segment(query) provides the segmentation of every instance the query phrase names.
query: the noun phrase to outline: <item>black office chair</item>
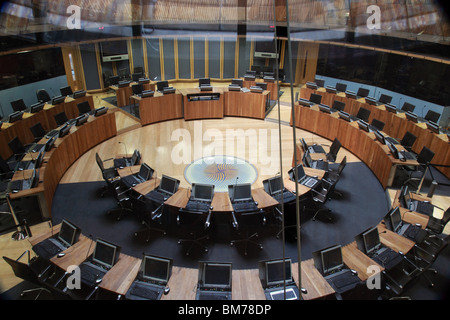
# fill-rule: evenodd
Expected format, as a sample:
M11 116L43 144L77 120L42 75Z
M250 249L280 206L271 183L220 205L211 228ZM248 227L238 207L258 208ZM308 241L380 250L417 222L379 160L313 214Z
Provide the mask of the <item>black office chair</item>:
M337 158L338 153L341 147L341 143L340 142L336 137L333 141L332 145L330 147L329 151L326 155L327 161L331 162L335 162Z
M65 112L63 111L59 113L54 115L54 118L56 123L58 127L68 122L68 118Z
M407 151L411 152L412 148L412 147L417 139L417 137L413 134L411 132L407 131L404 135L400 143Z
M19 100L11 101L10 103L14 112L23 111L27 109L27 107L24 102L23 99L17 99Z
M438 121L441 115L438 113L432 110L429 110L425 116L424 120L435 122L433 123L438 123Z
M189 256L194 246L202 248L204 253L208 252L208 247L204 243L204 241L209 239L208 231L210 227L211 211L207 212L208 213L202 212L189 211L182 208L178 211L177 219L177 225L180 226L180 230L188 237L177 240L179 245L186 244L190 245L184 253Z
M443 215L440 219L433 216L430 216L427 224L426 229L429 233L434 233L432 234L438 235L442 233L445 227L450 220L450 208L447 208Z
M347 163L347 159L345 155L344 157L338 166L336 170L332 168L329 168L328 173L327 171L328 178L334 181L336 181L340 178L345 167Z
M430 286L433 287L434 285L433 281L427 276L427 272L431 272L436 275L438 270L431 268L433 264L439 256L448 246L450 242L450 235L446 235L445 237L435 236L433 235L432 237L428 237L424 239L421 243L415 245L411 251L412 253L412 258L421 270L421 274L428 280ZM411 257L411 254L407 255Z
M372 118L371 127L372 127L379 131L383 131L385 124L385 123L379 120L374 118L373 120Z
M338 111L344 111L345 107L345 103L341 101L337 100L334 100L332 105L332 109L334 109Z
M128 69L124 68L119 70L119 74L120 80L129 80L130 77Z
M102 175L103 178L106 183L106 187L105 185L104 190L101 194L102 198L107 192L112 191L115 193L117 191L115 191L118 186L118 181L120 181L120 178L116 168L113 167L105 168L103 161L98 154L97 152L96 155L96 161L98 166L101 171Z
M386 286L390 296L398 296L402 294L406 288L407 285L411 284L414 279L422 272L422 269L414 263L414 261L403 255L403 259L396 265L388 270L387 269L382 271L382 275L385 281Z
M36 301L43 292L51 293L44 284L44 282L48 274L48 271L52 268L53 264L37 257L30 259L30 251L26 250L19 258L15 260L5 256L3 258L11 267L16 277L20 278L39 287L22 291L21 296L34 292L39 292L35 298ZM28 259L27 263L25 263L18 261L26 254L28 255Z
M12 140L8 142L8 146L9 146L14 155L14 159L17 161L21 160L24 156L26 152L26 151L25 147L17 136L12 139Z
M37 123L30 127L30 131L31 131L35 139L35 143L36 142L40 140L46 135L46 131L45 130L40 122L37 122Z
M429 166L435 154L435 153L425 146L424 146L420 152L417 157L418 166L402 166L408 174L408 178L406 180L403 184L404 185L408 184L409 182L414 180L419 181L423 181L427 172Z
M402 107L401 110L407 112L412 112L410 113L414 112L415 108L415 105L411 104L412 103L405 102Z
M112 76L110 76L109 79L109 84L113 86L118 85L120 78L120 76L116 75Z
M138 73L142 75L144 74L144 68L142 67L134 67L133 72L134 73Z
M330 196L334 190L333 184L326 180L322 179L315 188L311 189L312 206L307 207L308 210L314 210L314 214L312 220L315 221L317 217L321 220L324 220L329 222L333 222L335 217L332 215L331 209L325 207L326 202L328 201Z
M15 161L11 162L9 162L5 161L0 155L0 180L2 181L11 179L14 173L15 165Z
M164 212L164 204L160 204L155 209L155 204L144 196L139 194L135 191L131 191L130 196L132 200L132 206L134 213L138 219L144 226L144 228L137 231L133 234L137 239L144 235L146 236L146 240L147 244L150 240L150 237L157 232L162 233L164 236L166 233L166 229L161 228L162 224L162 219Z
M241 237L240 239L233 240L229 243L233 246L242 242L244 246L244 255L248 255L248 245L251 244L257 246L261 251L263 248L262 244L252 239L257 238L259 235L257 231L259 227L265 225L266 219L264 212L261 210L257 210L255 211L240 213L237 217L233 211L232 214L232 220L231 222L233 227Z
M47 91L44 89L40 89L36 91L37 100L40 102L47 102L51 101L51 98Z
M356 116L357 119L360 119L366 122L368 122L369 117L371 112L370 110L362 107L360 107Z
M114 217L115 219L119 221L123 218L125 214L130 214L134 213L131 200L130 195L131 188L129 188L118 183L117 183L114 188L115 193L114 193L118 206L118 207L107 211L107 214Z
M91 107L89 103L89 101L84 101L82 102L77 104L77 108L79 112L79 115L84 115L82 114L90 113L91 111Z

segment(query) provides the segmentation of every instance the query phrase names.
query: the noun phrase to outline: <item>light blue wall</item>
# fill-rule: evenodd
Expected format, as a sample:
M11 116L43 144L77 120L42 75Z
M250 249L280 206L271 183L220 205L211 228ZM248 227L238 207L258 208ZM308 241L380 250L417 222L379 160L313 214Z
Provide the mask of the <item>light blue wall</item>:
M62 75L57 77L24 85L7 89L0 91L0 111L2 116L7 116L13 112L10 102L19 99L23 99L25 103L28 107L33 104L38 102L36 94L37 90L41 89L45 89L49 94L52 97L56 95L60 95L60 88L68 85L66 75Z

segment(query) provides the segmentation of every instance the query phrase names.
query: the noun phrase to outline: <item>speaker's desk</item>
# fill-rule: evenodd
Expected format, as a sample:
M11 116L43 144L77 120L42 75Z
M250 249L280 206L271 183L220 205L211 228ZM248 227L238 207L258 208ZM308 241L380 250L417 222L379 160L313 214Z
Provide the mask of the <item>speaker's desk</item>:
M224 88L220 87L213 87L211 91L201 91L200 88L193 88L179 89L183 97L184 120L207 119L219 119L224 117Z
M117 85L111 85L109 88L113 90L115 92L117 100L117 107L123 107L130 104L130 98L133 94L132 86L138 84L137 82L131 82L127 85L122 87L120 87ZM149 82L151 83L144 84L143 86L143 90L155 90L155 83Z

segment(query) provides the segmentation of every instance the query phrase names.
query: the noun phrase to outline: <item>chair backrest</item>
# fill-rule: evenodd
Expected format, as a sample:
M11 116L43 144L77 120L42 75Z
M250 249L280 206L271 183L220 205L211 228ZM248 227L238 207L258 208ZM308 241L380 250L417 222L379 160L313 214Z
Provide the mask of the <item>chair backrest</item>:
M442 218L441 220L444 226L448 223L449 220L450 222L450 206L444 213Z
M372 127L373 125L377 130L382 131L383 131L385 124L385 123L379 120L374 118L371 123Z
M35 138L38 139L42 138L45 136L46 132L41 123L39 122L38 122L31 127L30 126L30 130Z
M194 226L201 226L206 221L207 215L206 213L183 210L179 212L177 219L177 223L181 225Z
M440 114L432 110L429 110L425 116L425 118L423 119L437 123L440 117Z
M345 167L347 162L346 156L344 156L344 157L340 164L339 164L337 172L338 172L338 175L342 175L341 174Z
M407 148L411 148L415 142L417 138L415 135L408 131L407 131L403 137L400 143L403 147Z
M358 109L357 118L358 118L367 122L368 122L369 117L371 112L370 110L362 107L360 107L359 111Z
M98 154L97 152L96 154L96 161L103 174L104 169L103 162L99 155Z
M24 99L17 99L19 100L11 101L10 103L12 107L15 112L20 111L26 110L27 108L23 100Z
M401 109L406 112L414 112L415 107L416 106L410 103L406 102L405 102L402 107Z
M43 102L49 102L51 99L50 95L48 93L45 89L41 89L37 90L36 94L38 101Z
M62 125L66 122L68 121L68 119L66 113L63 111L59 113L54 115L55 123L56 121L57 126L61 126Z
M341 143L340 142L336 137L333 141L332 145L330 147L329 154L332 160L335 161L337 155L341 147Z
M433 158L435 154L435 153L425 146L424 146L419 154L417 158L417 161L421 164L426 165L430 163Z
M11 172L11 171L6 161L0 156L0 172L2 173L6 173Z
M331 187L330 189L331 183L329 182L328 181L326 186L324 186L324 180L322 179L315 187L315 188L311 190L313 199L315 201L322 203L322 204L326 202L330 193Z
M25 149L22 143L18 137L16 135L8 144L8 145L15 155L25 154Z
M39 280L37 274L31 269L29 265L16 260L11 259L3 255L3 259L11 266L13 271L15 275L16 276L20 278L36 284L39 284Z
M143 89L144 89L142 84L134 84L136 85L132 85L132 90L133 94L137 95L142 93Z

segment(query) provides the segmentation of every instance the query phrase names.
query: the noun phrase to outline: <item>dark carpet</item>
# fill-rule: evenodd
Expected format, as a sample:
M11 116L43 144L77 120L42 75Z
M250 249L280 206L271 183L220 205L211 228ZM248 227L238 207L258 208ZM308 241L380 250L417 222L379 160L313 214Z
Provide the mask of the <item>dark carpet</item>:
M246 256L242 246L231 246L229 240L238 236L232 228L227 214L213 216L210 234L211 239L207 241L208 253L195 249L188 257L184 254L186 249L176 241L184 227L176 225L173 219L166 235L156 234L147 242L134 236L134 232L143 227L135 216L127 215L119 221L106 214L108 210L117 207L113 195L107 195L102 198L98 197L105 182L83 183L61 184L56 191L53 203L53 223L58 224L64 217L80 227L84 235L111 241L121 246L123 253L139 257L144 253L173 258L175 266L197 267L199 260L222 261L232 262L235 269L250 268L257 268L257 261L282 257L283 250L281 238L275 237L281 226L269 213L266 225L259 228L259 236L256 240L262 243L263 249L250 245ZM314 251L336 244L346 245L354 240L354 236L366 229L379 223L389 207L385 193L370 170L363 163L348 163L343 175L336 188L342 194L342 198L331 199L324 205L331 209L335 220L332 222L310 219L312 215L301 211L301 260L310 259ZM297 242L291 234L295 235L295 231L286 233L285 255L298 262ZM286 208L286 218L295 216L295 210Z

